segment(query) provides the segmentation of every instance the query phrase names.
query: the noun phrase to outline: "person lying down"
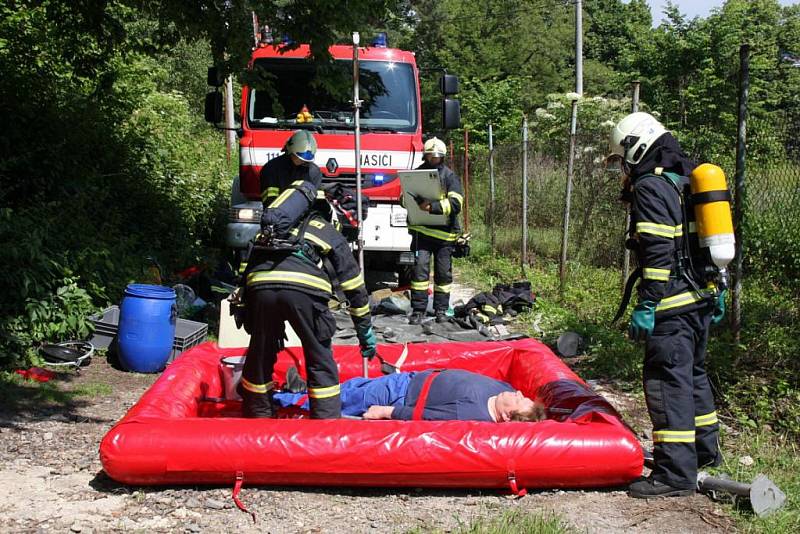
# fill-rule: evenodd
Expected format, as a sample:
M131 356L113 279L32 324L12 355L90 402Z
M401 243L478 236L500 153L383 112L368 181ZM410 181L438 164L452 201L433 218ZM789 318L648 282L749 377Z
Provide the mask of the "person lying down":
M425 420L452 420L497 422L520 421L538 421L546 418L544 406L526 397L507 383L465 370L449 369L440 371L404 372L373 378L352 378L341 385L342 415L373 420L385 419L411 420L429 375L437 373L430 383L421 418ZM308 401L303 380L299 376L295 367L291 367L287 373L287 388L292 390L275 392L273 402L283 407L298 406L308 410Z

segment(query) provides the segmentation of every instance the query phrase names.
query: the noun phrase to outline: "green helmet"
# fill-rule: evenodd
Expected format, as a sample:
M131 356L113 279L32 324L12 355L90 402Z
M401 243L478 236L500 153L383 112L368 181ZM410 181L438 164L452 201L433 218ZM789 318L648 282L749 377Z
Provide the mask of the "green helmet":
M306 130L296 130L287 141L284 147L284 151L289 154L293 154L302 160L308 162L313 162L317 149L317 143L312 133Z

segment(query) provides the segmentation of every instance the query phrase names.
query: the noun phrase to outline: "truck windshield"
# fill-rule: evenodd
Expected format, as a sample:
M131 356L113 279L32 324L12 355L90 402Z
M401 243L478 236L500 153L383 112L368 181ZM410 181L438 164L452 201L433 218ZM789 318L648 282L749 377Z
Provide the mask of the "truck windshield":
M256 60L253 72L255 77L264 80L261 88L251 88L248 103L248 121L252 128L295 128L297 115L305 105L314 118L313 124L325 129L353 130L355 126L352 105L352 60L336 60L329 72L317 74L312 63L299 59L270 58ZM360 61L361 126L368 131L415 132L417 127L417 95L413 72L410 64L385 61Z

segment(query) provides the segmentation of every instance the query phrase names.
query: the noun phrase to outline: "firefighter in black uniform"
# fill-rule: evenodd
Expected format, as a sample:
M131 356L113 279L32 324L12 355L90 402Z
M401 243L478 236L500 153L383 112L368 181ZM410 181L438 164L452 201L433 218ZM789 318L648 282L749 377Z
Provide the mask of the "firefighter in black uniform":
M322 182L322 175L318 166L313 162L317 149L317 143L312 133L306 130L298 130L293 133L284 146L282 155L267 162L262 168L260 174L260 182L262 201L266 207L285 190L297 181L310 181L317 189L319 198L324 198L321 188Z
M632 483L629 489L630 496L643 498L689 495L696 489L698 467L719 465L721 458L718 442L718 423L713 396L705 368L705 356L710 322L721 320L724 307L714 289L706 289L707 275L710 269L700 251L694 222L694 207L687 205L689 176L696 165L685 156L674 137L651 115L642 112L630 114L616 125L611 136L611 151L621 163L626 178L622 198L631 204L630 238L625 245L635 250L639 267L629 282L627 290L628 297L637 276L641 277L638 286L638 303L632 314L629 331L632 338L646 341L643 377L645 397L653 428L655 468L649 477ZM624 298L620 313L627 303Z
M446 313L449 307L452 278L452 256L454 244L460 235L458 216L462 209L463 197L461 182L458 176L443 163L446 150L444 142L434 137L425 142L423 150L424 161L419 169L437 169L442 186L443 194L439 199L417 199L420 208L432 214L447 216L447 224L440 226L409 225L409 230L412 236L412 249L415 254L415 262L411 285L412 314L409 319L409 324L421 324L427 308L430 265L431 255L434 259L434 296L433 305L437 322L446 321Z
M245 295L246 310L245 323L251 339L243 371L240 391L243 397L243 412L246 417L273 417L271 393L274 385L272 377L277 354L283 347L284 322L288 321L301 340L305 356L311 418L339 418L341 413L338 370L331 351L331 341L336 329L336 323L327 306L333 294L331 279L324 267L325 263L329 265L350 305L350 312L360 343L363 357L372 358L376 351L376 337L372 329L367 292L357 263L344 237L311 208L318 191L312 182L303 181L285 190L265 209L261 223L262 231L255 241L245 275L246 284Z

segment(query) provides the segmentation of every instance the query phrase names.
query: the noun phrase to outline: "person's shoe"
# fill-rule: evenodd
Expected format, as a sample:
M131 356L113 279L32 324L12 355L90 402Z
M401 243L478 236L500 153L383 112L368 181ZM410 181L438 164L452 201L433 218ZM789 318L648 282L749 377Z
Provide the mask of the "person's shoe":
M286 373L286 384L285 386L288 391L292 393L302 393L307 391L307 382L300 376L296 366L291 366Z
M689 496L695 493L695 488L676 488L656 480L651 477L647 477L630 484L628 490L630 496L636 498L657 498L668 497Z
M449 319L445 311L437 310L435 313L435 321L438 323L443 323L448 321Z
M242 408L243 416L247 418L271 418L275 417L275 412L271 400L271 394L267 393L255 393L247 390L243 390L243 396Z
M411 325L418 325L422 324L423 316L423 312L413 311L409 317L408 322Z

